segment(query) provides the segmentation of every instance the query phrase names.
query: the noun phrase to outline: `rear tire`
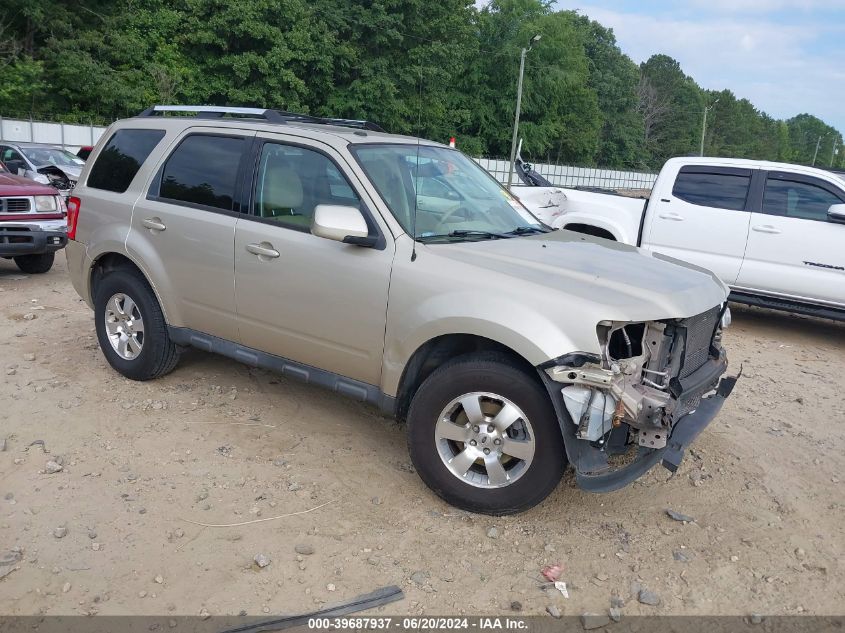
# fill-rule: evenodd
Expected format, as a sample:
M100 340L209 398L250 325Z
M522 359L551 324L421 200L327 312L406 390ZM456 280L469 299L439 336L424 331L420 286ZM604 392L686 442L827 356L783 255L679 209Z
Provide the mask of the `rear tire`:
M148 283L139 273L129 269L118 269L108 274L97 283L94 298L96 331L101 350L112 367L127 378L139 381L146 381L165 375L174 369L179 359L179 349L170 339L163 313L155 295Z
M54 261L56 255L52 252L39 254L21 255L14 257L15 263L22 272L29 274L42 274L47 272L52 268Z
M515 365L508 356L500 353L482 353L462 356L442 365L425 380L413 398L408 417L408 439L411 458L421 478L435 493L454 506L470 511L496 515L514 514L529 509L547 497L559 483L567 463L559 425L550 398L538 380Z

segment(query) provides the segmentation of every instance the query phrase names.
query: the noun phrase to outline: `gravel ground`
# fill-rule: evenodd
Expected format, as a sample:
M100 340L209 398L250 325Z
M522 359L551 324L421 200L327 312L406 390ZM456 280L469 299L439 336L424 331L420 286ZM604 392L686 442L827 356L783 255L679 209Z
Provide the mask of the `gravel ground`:
M843 515L845 325L736 306L726 340L734 372L743 364L743 376L720 417L703 433L674 478L658 467L628 489L603 496L579 492L570 473L543 505L516 517L494 518L456 511L431 494L410 467L403 428L362 404L218 357L191 350L172 374L148 384L126 381L108 367L95 342L92 313L70 287L62 254L51 273L22 277L10 262L0 260L0 574L0 614L278 614L308 610L395 583L404 588L406 599L383 609L394 614L491 614L521 608L521 614L604 612L619 603L623 614L841 614L845 598L842 557L845 534ZM542 584L541 567L561 563L570 598ZM307 513L234 527L204 527L197 525L238 523L312 509ZM693 519L687 523L670 518L667 508Z

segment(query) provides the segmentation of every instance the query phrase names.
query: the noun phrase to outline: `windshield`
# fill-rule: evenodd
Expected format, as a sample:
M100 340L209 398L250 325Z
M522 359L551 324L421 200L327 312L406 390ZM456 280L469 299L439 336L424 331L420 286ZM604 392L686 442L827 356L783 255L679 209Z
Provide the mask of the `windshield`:
M31 163L38 166L49 165L54 165L59 167L66 166L78 167L84 165L84 161L66 150L56 148L42 147L22 147L21 151Z
M510 237L523 233L545 232L543 225L488 173L473 161L455 149L419 145L386 145L359 145L350 149L395 217L407 232L424 241Z

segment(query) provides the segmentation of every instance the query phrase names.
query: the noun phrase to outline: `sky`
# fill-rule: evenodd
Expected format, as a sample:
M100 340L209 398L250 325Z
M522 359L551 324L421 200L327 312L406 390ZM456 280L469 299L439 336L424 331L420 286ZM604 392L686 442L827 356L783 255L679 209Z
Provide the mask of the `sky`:
M657 53L665 53L679 61L683 70L705 89L729 89L739 98L747 98L759 109L781 120L806 112L815 115L845 134L845 0L588 0L557 0L556 9L575 9L613 30L621 50L638 63Z

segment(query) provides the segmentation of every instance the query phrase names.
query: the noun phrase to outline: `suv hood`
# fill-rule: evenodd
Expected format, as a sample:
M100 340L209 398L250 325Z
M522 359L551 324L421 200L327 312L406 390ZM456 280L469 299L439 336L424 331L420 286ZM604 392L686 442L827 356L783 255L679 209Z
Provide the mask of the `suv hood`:
M728 289L712 272L689 263L620 243L564 230L558 230L549 233L498 240L430 245L426 249L438 256L454 260L509 277L515 284L529 284L590 303L602 314L601 319L633 321L691 317L726 301Z

